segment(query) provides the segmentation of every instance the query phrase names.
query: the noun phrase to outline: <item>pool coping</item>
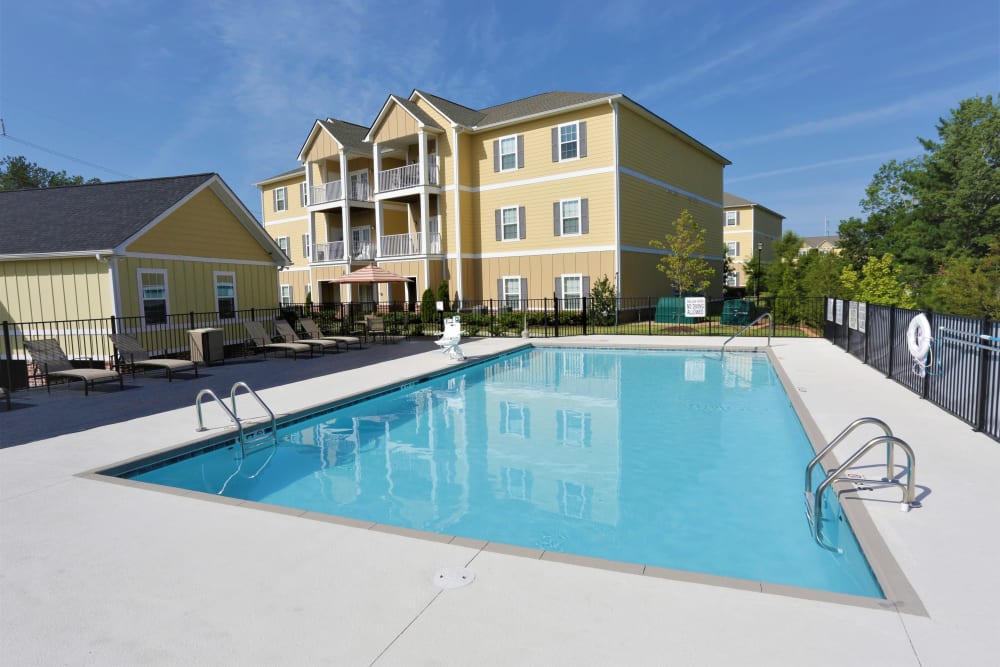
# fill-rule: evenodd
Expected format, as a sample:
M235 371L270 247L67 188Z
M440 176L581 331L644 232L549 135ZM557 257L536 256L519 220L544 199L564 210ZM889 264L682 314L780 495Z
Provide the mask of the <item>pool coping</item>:
M881 599L789 585L575 555L412 529L317 512L222 496L116 477L141 462L151 462L204 449L216 442L222 445L233 440L236 432L228 430L193 439L78 473L72 476L178 496L368 530L444 544L453 544L475 549L479 552L489 552L631 574L829 603L929 617L924 605L892 555L863 503L840 503L843 510L886 599ZM453 373L458 369L484 363L534 347L552 347L585 349L674 350L719 353L718 349L696 345L662 345L638 346L598 340L591 342L526 340L524 344L496 353L473 357L430 373L422 372L396 380L389 384L302 408L296 412L293 421L404 387L411 383ZM820 430L770 346L733 347L731 352L766 352L815 452L827 446ZM858 491L851 483L834 482L839 499ZM281 415L288 422L291 415Z

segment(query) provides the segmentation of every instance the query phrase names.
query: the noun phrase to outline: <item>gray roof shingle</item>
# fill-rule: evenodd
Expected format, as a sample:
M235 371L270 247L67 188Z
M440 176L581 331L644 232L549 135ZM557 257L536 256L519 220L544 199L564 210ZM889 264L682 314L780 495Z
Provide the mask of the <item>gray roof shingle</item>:
M366 145L364 140L368 133L370 128L345 121L331 118L318 122L342 145L346 148L354 152L371 153L370 145Z
M617 95L610 93L589 93L555 91L544 93L498 105L481 109L482 118L477 124L477 129L537 114L549 112L572 106L609 98Z
M116 247L216 175L208 173L186 176L0 192L0 255L7 255L108 250Z

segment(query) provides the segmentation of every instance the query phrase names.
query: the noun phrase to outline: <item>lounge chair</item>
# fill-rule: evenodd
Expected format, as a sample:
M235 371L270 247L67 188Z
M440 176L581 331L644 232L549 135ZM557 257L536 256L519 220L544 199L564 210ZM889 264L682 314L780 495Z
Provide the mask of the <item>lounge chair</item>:
M0 399L3 399L6 405L6 409L10 410L11 406L11 402L10 397L8 393L4 387L0 387Z
M56 339L24 340L24 346L31 356L37 368L43 375L46 388L50 392L50 384L52 378L72 380L80 380L84 382L85 395L89 395L89 389L99 382L118 381L123 390L123 375L113 370L86 368L74 368L72 364Z
M332 340L344 345L345 351L352 344L357 345L360 350L363 346L363 339L359 336L328 335L324 334L317 324L312 319L306 318L300 318L299 321L308 335L313 339Z
M384 321L381 316L370 315L366 315L365 318L366 337L376 338L381 337L383 342L384 343L388 342L388 332L385 327Z
M276 343L272 341L272 337L265 332L263 324L256 321L245 321L244 326L249 336L248 341L256 349L262 350L266 359L266 353L267 349L284 351L286 356L289 352L293 354L293 358L297 358L297 355L302 352L308 352L311 357L313 347L300 343L284 342Z
M301 338L287 321L281 320L276 320L275 325L279 335L287 342L305 344L315 348L320 349L322 353L331 350L338 353L338 341L308 338Z
M181 359L159 358L155 359L151 358L146 350L137 339L129 334L108 334L117 351L124 367L131 370L134 379L137 366L143 368L164 369L168 382L172 381L172 372L179 371L193 370L195 377L199 376L196 362Z
M461 329L461 323L460 316L444 319L445 327L439 338L435 340L436 344L441 347L441 352L457 360L464 360L465 356L459 345L461 341L461 335L468 333Z

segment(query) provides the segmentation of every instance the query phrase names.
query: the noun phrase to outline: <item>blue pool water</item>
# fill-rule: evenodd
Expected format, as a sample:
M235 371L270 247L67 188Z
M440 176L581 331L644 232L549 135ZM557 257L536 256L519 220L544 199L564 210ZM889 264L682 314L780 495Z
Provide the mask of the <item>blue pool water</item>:
M137 480L445 534L594 557L874 597L883 595L841 514L825 532L844 553L823 550L813 540L804 515L801 483L813 450L766 355L732 352L724 358L696 351L638 351L530 349L433 378L281 426L278 447L265 447L240 463L237 446L224 446L127 475Z

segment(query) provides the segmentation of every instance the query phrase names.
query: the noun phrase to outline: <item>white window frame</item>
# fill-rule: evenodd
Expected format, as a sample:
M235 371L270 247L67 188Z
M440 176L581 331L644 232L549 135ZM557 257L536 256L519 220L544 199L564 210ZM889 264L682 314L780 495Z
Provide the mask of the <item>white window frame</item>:
M302 235L302 244L303 258L307 260L311 260L311 255L312 243L311 234L307 233Z
M273 191L273 203L275 212L282 212L288 210L287 191L287 187L284 186L277 188Z
M735 287L739 286L739 277L738 273L734 270L730 270L727 274L725 278L725 282L726 286L731 287Z
M304 208L308 206L308 185L305 181L300 184L300 206Z
M561 287L562 302L561 306L568 310L579 310L582 308L583 288L583 278L582 274L564 274L559 276ZM575 293L571 293L567 288L568 282L574 279L577 281L577 289ZM575 304L569 300L573 298L577 299Z
M288 284L281 284L279 290L279 301L280 305L285 306L292 304L292 286Z
M506 207L501 208L501 242L516 241L520 239L520 219L518 206ZM509 212L513 212L513 236L508 239L507 232L509 222L506 217Z
M517 135L509 135L500 138L498 142L500 154L499 161L500 171L503 172L517 170L518 166ZM511 142L512 149L505 152L504 145L505 142ZM510 166L505 166L505 157L509 157L511 161Z
M519 500L529 500L528 488L529 472L523 469L517 468L510 468L504 467L501 473L504 485L508 498Z
M369 171L366 169L349 171L348 178L347 189L345 193L345 197L362 201L366 201L370 199L370 186ZM357 187L357 192L354 191Z
M168 282L168 273L166 269L147 269L139 268L137 271L137 281L139 304L139 311L144 319L145 324L165 324L170 316ZM143 277L146 275L156 275L162 278L163 293L162 297L152 298L147 298L144 294L144 282ZM146 306L147 301L152 302L163 301L164 309L164 317L163 321L150 321L147 315Z
M502 276L503 294L503 299L504 305L511 310L519 310L524 297L520 294L521 280L521 276ZM509 284L511 281L516 287L516 291L509 291Z
M566 199L560 201L560 228L561 236L582 236L582 201L579 197L574 199ZM566 222L567 218L566 211L566 205L576 203L576 232L568 232L566 228ZM574 219L571 215L568 219Z
M234 319L238 310L237 297L236 274L231 271L213 271L213 278L214 294L216 306L216 311L220 319ZM231 297L220 296L219 292L220 282L220 278L228 278L232 289L232 293ZM232 301L232 314L225 314L220 303L222 299L229 299L230 297Z
M561 480L559 490L559 502L560 508L564 516L575 518L585 518L589 510L588 495L588 486L585 484L565 480Z
M559 158L559 162L577 160L580 158L580 131L579 122L572 122L559 125L557 131ZM563 135L563 128L574 127L574 139L570 140L564 140ZM571 143L573 146L573 154L568 156L564 156L564 146L568 147Z
M275 240L280 249L282 250L286 257L290 258L290 236L280 236L275 238Z
M739 220L738 211L726 211L726 226L739 226Z
M739 241L726 241L727 255L729 257L739 257Z
M505 401L506 409L504 415L504 420L502 432L505 434L524 438L527 428L528 413L525 404L517 402Z

